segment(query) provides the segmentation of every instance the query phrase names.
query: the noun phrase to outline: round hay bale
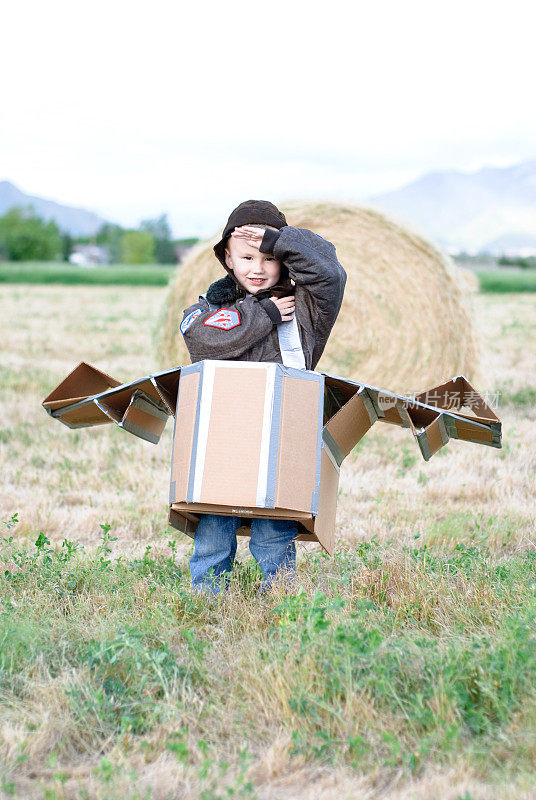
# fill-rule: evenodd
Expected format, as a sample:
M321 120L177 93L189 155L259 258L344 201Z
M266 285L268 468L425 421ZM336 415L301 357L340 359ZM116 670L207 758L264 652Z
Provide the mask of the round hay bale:
M463 289L469 293L478 293L480 290L480 282L475 272L469 269L462 267L456 267L459 281Z
M463 374L471 380L476 378L477 348L465 295L466 291L453 263L431 243L374 208L331 202L292 202L280 205L290 225L311 229L335 244L338 257L348 276L342 309L317 369L402 393L426 389L457 374ZM211 241L197 245L188 255L172 283L161 313L155 338L159 362L164 367L191 362L179 330L183 309L197 300L213 281L223 276L224 270L214 256L212 247L220 238L219 233Z

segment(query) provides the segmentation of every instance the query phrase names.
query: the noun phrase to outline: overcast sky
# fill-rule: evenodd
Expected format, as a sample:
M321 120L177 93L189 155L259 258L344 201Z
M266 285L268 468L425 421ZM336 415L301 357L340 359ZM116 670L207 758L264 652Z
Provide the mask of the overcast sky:
M1 49L2 99L0 106L0 179L9 179L26 192L89 208L119 223L136 225L140 219L168 211L176 235L210 235L222 225L233 207L246 198L280 201L307 197L357 200L398 186L432 169L474 170L485 165L505 165L536 156L536 112L534 102L534 29L531 6L526 0L499 4L476 1L385 0L379 3L314 2L220 3L114 0L27 2L20 0L3 9Z

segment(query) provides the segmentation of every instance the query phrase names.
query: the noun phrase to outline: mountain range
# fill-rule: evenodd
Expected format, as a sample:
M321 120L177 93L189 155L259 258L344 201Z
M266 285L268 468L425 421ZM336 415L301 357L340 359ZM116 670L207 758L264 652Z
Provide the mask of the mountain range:
M450 251L487 252L497 255L504 253L527 255L536 254L536 159L522 162L510 167L487 167L474 172L447 170L430 172L395 190L368 198L368 202L404 222ZM62 230L74 236L91 236L106 221L95 213L26 194L8 181L0 181L0 216L12 207L32 205L38 215L47 220L53 219Z
M80 236L92 236L106 220L94 213L84 209L60 204L54 201L26 194L8 180L0 181L0 217L13 207L18 206L26 207L32 206L36 214L46 221L54 220L61 230L70 234L75 237Z
M485 251L496 255L506 252L525 254L536 253L536 160L529 160L510 167L487 167L471 173L450 170L430 172L401 188L369 198L370 202L409 224L448 249L454 251L464 250L473 253Z

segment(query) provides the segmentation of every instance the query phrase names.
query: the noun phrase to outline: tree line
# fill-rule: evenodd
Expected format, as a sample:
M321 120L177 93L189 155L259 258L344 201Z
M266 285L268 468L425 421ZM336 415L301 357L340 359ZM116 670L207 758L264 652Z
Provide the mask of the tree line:
M166 213L156 218L142 221L137 229L128 229L115 224L105 223L92 237L73 237L68 233L62 232L54 221L45 221L30 207L12 207L0 219L0 260L17 261L68 261L77 244L93 244L105 248L110 263L143 264L153 263L166 264L174 264L177 260L177 250L186 249L196 242L197 238L181 239L173 239Z

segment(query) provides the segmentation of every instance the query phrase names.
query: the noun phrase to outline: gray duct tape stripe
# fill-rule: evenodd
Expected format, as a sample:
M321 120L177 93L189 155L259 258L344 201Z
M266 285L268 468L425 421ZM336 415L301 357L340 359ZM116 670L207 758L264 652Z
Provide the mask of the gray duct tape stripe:
M181 372L182 376L184 376L198 372L202 372L201 371L203 365L203 361L199 361L181 368ZM180 381L179 386L180 388Z
M454 439L458 439L458 435L456 427L456 423L454 419L447 415L442 415L443 419L444 425L449 436Z
M173 426L172 449L171 461L170 476L170 485L169 504L176 501L176 482L172 480L173 473L174 455L175 444L176 428L177 421L176 416L176 410L175 408L174 422ZM177 394L177 404L178 402L178 396L179 392ZM179 383L179 390L180 392L180 381Z
M317 448L316 463L315 488L311 498L311 513L317 516L319 505L319 496L321 476L321 457L322 443L323 425L324 403L324 387L325 381L323 375L319 384L318 417L317 426Z
M305 370L306 364L295 314L290 321L282 322L277 325L277 330L279 346L283 363L288 366Z
M322 448L326 453L329 459L338 473L340 473L340 467L337 463L337 462L335 458L331 452L325 441L323 441L322 444Z
M141 411L164 421L167 421L169 414L163 403L160 402L151 397L141 390L136 390L131 398L129 406L133 406Z
M468 422L476 429L488 430L491 432L492 442L492 446L501 447L502 437L500 426L496 426L495 422L492 427L483 426L478 423L474 423L470 420L462 420L465 424ZM454 418L446 413L442 415L446 431L451 439L459 439L456 424L458 418ZM485 442L477 439L472 439L470 442L482 444L490 444L489 442Z
M285 376L298 378L302 380L316 381L324 385L324 378L323 374L308 370L304 370L291 367L278 363L277 366L278 370Z
M127 420L119 422L119 427L124 429L124 430L133 434L142 439L150 442L154 444L158 443L160 439L160 436L154 434Z
M397 401L396 406L399 414L402 421L402 428L410 428L411 424L408 412L406 407L401 401Z
M341 451L338 445L332 436L326 428L323 429L322 434L324 447L328 449L333 457L339 468L344 460L344 456Z
M446 426L444 414L440 414L438 420L438 425L443 445L447 444L450 437Z
M189 369L186 374L199 371L200 375L197 399L196 413L194 427L190 465L187 492L187 502L192 502L193 498L195 477L197 448L199 431L200 413L201 400L203 387L204 362L200 362L192 366L198 369Z
M434 408L435 411L439 411L447 417L452 419L455 423L459 422L463 424L470 423L474 427L483 430L492 430L491 422L479 422L476 418L466 417L462 417L448 410L443 410ZM500 431L500 427L496 429Z
M356 392L361 399L364 405L368 415L371 425L375 423L378 419L378 415L367 391L363 386Z
M475 439L471 439L467 441L469 441L472 443L488 446L501 448L501 443L492 440L492 442L487 442L480 440Z
M277 467L280 436L280 427L282 404L283 378L283 371L276 367L274 382L274 388L272 413L269 448L267 471L266 500L265 508L275 508L275 499L277 476Z
M373 406L375 412L377 416L377 419L385 417L384 411L380 406L378 400L378 391L368 387L364 387Z
M431 453L425 430L423 428L418 432L416 437L422 454L426 461L430 460L432 454Z
M82 423L71 423L66 420L62 419L64 418L59 418L60 423L61 422L69 428L72 429L76 429L85 427L89 427L93 424L91 423L84 422Z

